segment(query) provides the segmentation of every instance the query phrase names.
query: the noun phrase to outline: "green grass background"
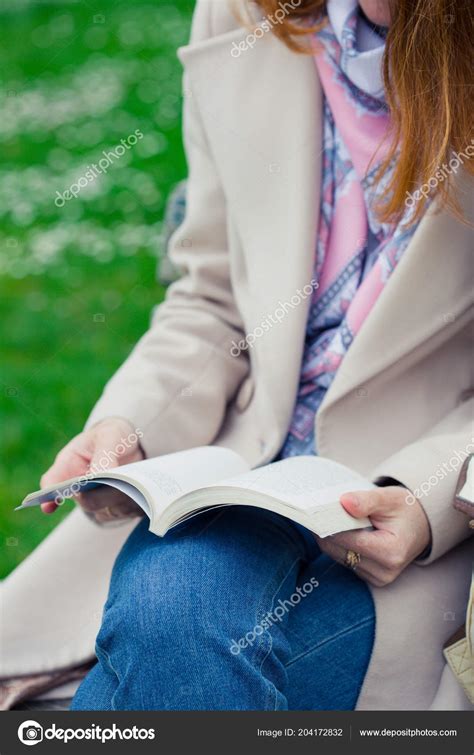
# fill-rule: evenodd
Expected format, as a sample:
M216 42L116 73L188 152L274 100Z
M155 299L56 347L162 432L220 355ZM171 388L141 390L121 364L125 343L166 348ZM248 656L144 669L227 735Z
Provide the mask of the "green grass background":
M170 188L186 174L180 129L181 98L180 89L181 68L175 50L188 39L193 0L140 2L136 0L35 0L0 1L0 296L2 335L0 378L1 453L0 458L0 578L9 573L70 510L72 503L51 518L36 511L13 512L25 494L38 487L39 478L61 448L81 427L103 386L147 326L151 309L165 293L156 278L164 204ZM107 151L138 128L145 137L77 198L58 209L54 203L56 191L62 192Z

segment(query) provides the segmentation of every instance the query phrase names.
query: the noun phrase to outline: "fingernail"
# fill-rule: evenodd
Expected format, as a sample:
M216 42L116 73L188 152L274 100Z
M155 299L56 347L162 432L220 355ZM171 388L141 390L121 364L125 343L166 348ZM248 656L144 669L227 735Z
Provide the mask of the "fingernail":
M360 503L360 501L357 495L353 493L347 493L349 494L345 494L341 497L345 500L343 501L351 506L358 507Z

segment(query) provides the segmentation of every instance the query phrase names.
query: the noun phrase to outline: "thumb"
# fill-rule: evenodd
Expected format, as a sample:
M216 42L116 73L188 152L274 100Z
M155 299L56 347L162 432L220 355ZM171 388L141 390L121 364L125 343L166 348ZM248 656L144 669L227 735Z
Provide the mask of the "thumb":
M340 502L347 512L352 516L356 518L368 517L376 515L379 519L384 518L390 519L393 514L392 508L389 504L386 493L386 488L375 488L371 490L351 492L343 494L340 498Z
M89 471L93 473L98 473L125 463L133 452L134 448L127 444L127 439L121 436L123 428L112 424L108 425L106 423L103 427L97 426L89 467Z

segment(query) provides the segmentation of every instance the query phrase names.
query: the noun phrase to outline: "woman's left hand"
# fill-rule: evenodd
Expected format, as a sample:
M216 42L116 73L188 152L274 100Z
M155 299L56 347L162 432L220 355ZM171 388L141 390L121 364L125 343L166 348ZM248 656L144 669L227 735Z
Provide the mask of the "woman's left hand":
M324 538L317 538L320 549L340 563L346 564L347 551L351 550L360 555L360 561L356 568L356 574L374 586L381 587L393 582L410 563L420 555L430 543L431 537L428 520L421 505L406 488L398 486L376 488L372 490L347 493L341 496L340 501L348 513L357 518L368 516L375 531L359 530L340 533Z

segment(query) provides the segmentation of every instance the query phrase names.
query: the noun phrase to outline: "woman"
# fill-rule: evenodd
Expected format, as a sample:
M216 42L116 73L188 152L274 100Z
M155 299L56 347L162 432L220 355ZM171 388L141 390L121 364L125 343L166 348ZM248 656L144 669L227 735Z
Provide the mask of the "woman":
M461 3L453 16L448 1L310 0L279 5L273 0L259 0L264 17L258 32L241 25L226 2L204 0L196 7L191 44L180 52L185 68L185 130L189 172L186 219L173 239L173 260L186 274L172 286L149 331L106 388L83 433L62 450L42 481L43 486L83 472L107 450L123 463L196 445L216 443L237 449L255 466L294 454L317 453L339 460L372 477L378 486L371 492L347 491L340 502L354 517L370 516L374 530L345 532L322 540L279 516L239 507L198 517L159 539L148 532L146 519L138 523L116 561L96 647L97 661L75 695L73 709L285 709L422 708L431 706L442 670L441 646L453 628L446 616L461 611L469 577L466 521L450 509L456 482L453 454L466 455L471 439L472 402L468 401L471 272L464 173L472 150L467 97L470 3ZM126 498L93 491L79 501L99 522L137 514ZM284 304L314 279L313 296L293 307ZM143 442L116 449L124 435L140 428ZM272 612L296 594L304 597L277 620ZM286 316L264 331L260 324L281 305ZM54 502L42 505L47 514L55 510Z

